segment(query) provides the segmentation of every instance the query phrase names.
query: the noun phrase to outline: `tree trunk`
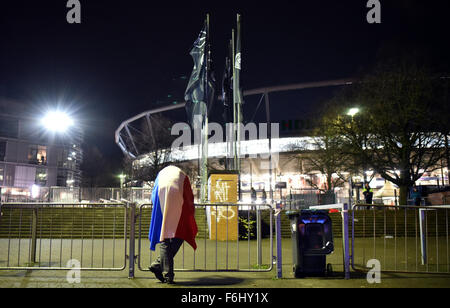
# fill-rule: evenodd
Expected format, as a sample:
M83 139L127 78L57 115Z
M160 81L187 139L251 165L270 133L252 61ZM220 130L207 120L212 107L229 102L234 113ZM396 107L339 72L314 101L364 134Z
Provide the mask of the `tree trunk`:
M332 187L332 176L331 174L327 174L327 190L326 188L327 192L328 192L334 189L334 187Z
M399 205L407 205L408 189L409 188L408 185L402 184L404 185L399 185L400 190L399 195Z

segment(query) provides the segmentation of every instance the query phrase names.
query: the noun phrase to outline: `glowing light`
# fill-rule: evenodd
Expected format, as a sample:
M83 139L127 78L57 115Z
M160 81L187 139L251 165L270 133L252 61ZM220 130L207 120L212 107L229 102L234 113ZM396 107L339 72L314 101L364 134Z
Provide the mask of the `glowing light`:
M63 112L59 111L49 111L44 117L41 121L42 125L48 130L54 132L62 133L66 132L68 128L74 125L74 122L72 118L67 114Z
M351 108L347 113L347 115L352 116L352 117L358 113L359 113L359 108Z
M39 195L40 187L37 185L32 185L31 190L31 197L33 198L37 198Z

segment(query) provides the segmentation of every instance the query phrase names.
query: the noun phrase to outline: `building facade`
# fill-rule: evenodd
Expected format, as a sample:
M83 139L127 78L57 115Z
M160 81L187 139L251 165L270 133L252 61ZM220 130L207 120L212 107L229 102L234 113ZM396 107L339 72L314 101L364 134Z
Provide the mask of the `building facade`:
M79 187L81 180L80 166L82 159L81 143L82 139L81 128L73 127L70 133L62 135L51 133L43 129L41 121L42 113L34 110L29 106L22 103L4 99L0 99L0 185L2 189L2 201L43 199L42 195L49 191L49 187Z

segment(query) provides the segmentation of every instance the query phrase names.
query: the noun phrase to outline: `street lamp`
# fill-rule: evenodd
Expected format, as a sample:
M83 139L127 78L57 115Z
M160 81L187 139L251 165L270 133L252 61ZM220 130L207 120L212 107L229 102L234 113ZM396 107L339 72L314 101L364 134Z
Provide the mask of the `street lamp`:
M73 120L67 113L60 111L50 111L42 118L41 123L46 129L52 132L61 133L63 133L67 131L67 129L74 125L74 121Z
M349 202L350 206L352 204L353 186L353 176L350 172L349 181ZM351 122L352 124L349 125L351 125L353 124L353 120L354 116L360 111L359 108L355 107L351 108L350 108L347 113L348 116L351 116ZM359 187L357 190L357 200L359 200Z
M355 115L360 112L359 108L355 108L357 107L349 109L349 112L348 110L347 115L351 116L353 120L354 115Z

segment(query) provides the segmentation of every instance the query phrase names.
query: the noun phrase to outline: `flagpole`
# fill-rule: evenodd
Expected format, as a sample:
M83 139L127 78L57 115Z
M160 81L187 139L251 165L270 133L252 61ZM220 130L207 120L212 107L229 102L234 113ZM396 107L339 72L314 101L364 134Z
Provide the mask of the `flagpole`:
M242 117L241 110L240 87L240 81L241 59L241 21L240 16L241 15L237 14L237 27L236 50L236 56L240 62L236 63L239 67L236 67L236 86L237 108L237 121L238 125L237 130L237 154L238 158L237 165L237 169L240 173L241 169L241 164L240 160L241 152L241 129Z
M207 196L208 156L208 110L211 104L210 99L214 94L214 89L209 89L209 85L214 86L210 80L209 75L211 59L211 53L209 39L209 14L207 14L202 30L189 53L192 57L194 62L194 67L185 92L186 108L187 113L194 130L194 139L198 145L198 178L200 181L200 188L199 199L206 202Z
M202 154L201 177L201 201L206 203L207 199L207 182L208 172L207 168L208 162L208 108L206 103L208 102L208 86L209 82L208 77L209 77L210 61L210 50L209 35L210 25L209 14L207 14L206 19L206 41L205 46L206 50L205 55L205 72L204 85L205 93L204 97L205 101L206 111L204 115L202 126L202 135L201 139L202 147Z
M239 199L241 199L241 180L240 182L241 164L240 158L241 156L241 128L242 118L241 107L240 82L241 58L241 16L237 13L237 26L236 41L236 45L234 53L233 72L233 95L235 118L235 122L237 126L235 130L236 134L235 157L235 170L237 170L239 175L239 185L238 189L239 193Z
M224 74L225 84L223 85L224 89L222 89L223 93L224 105L226 104L225 111L225 127L227 131L226 135L227 141L227 156L225 160L225 170L234 170L233 159L233 144L234 140L233 133L233 126L228 124L231 120L229 117L230 99L231 99L229 90L232 86L230 81L232 72L231 71L233 60L233 53L232 48L233 42L232 38L228 43L228 55L225 59L225 70Z
M236 98L235 89L236 81L235 83L236 78L235 65L235 31L236 30L232 29L232 42L231 46L232 54L232 65L233 87L233 115L232 136L232 141L233 145L232 149L233 157L233 170L237 170L237 162L236 164L237 159L236 154L237 154L236 149L236 125L237 121L236 110Z

